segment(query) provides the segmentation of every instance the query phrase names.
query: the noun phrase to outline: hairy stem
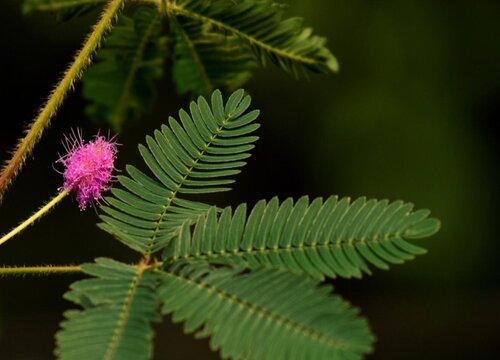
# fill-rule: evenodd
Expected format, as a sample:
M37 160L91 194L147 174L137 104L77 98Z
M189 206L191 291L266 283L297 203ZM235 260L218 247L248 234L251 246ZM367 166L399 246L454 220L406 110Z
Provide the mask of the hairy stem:
M67 94L73 87L76 81L80 79L85 68L90 64L92 56L95 51L99 46L105 34L112 24L114 19L122 7L124 0L110 0L103 12L99 21L93 28L80 50L75 57L73 62L64 74L61 80L49 96L49 98L27 130L25 137L21 139L10 160L7 162L0 175L0 202L5 192L7 187L12 181L23 165L27 157L32 152L35 145L40 138L45 128L49 126L51 120L54 116L64 100Z
M32 215L9 232L0 238L0 245L1 245L13 237L21 232L30 225L46 214L53 208L63 199L69 194L70 190L64 189L66 190L61 191L58 195L48 202Z
M72 265L50 265L28 266L0 266L0 278L12 276L14 277L19 276L41 276L60 275L58 274L67 275L84 272L81 265ZM156 262L152 264L141 263L133 265L139 271L143 272L147 269L151 268L156 269L162 266L163 262Z
M54 265L45 265L43 266L30 266L8 267L0 267L0 277L15 276L25 276L29 275L36 276L46 276L62 274L70 274L79 273L83 271L80 265L64 265L60 266Z

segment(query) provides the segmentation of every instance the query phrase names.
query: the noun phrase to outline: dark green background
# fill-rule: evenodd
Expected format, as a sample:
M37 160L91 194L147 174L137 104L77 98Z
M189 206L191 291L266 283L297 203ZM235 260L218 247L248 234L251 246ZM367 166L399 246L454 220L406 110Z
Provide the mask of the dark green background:
M290 14L302 14L318 33L328 37L330 46L341 62L341 72L334 76L312 76L310 81L295 81L271 67L258 71L247 87L263 113L261 135L256 152L233 192L209 199L219 204L254 203L257 199L303 195L326 196L333 194L411 200L419 207L428 207L444 222L441 233L422 242L430 253L406 265L393 267L390 272L379 271L360 281L334 281L337 291L357 305L370 320L378 339L374 359L459 358L489 359L499 352L500 288L498 223L499 183L500 47L498 25L500 6L499 1L457 1L291 0ZM95 17L95 13L69 23L56 23L51 15L22 17L17 0L3 1L0 13L1 84L0 159L4 158L73 55ZM42 279L0 279L0 359L50 359L55 332L63 310L72 306L60 297L74 277ZM73 200L68 200L36 226L0 248L0 265L81 263L103 255L131 261L137 257L95 226L97 216L93 208L81 213ZM59 139L72 127L82 127L89 136L99 128L82 116L83 100L72 94L0 207L0 232L4 232L57 192L62 179L51 167L61 149ZM162 96L153 114L128 125L120 139L122 145L118 168L129 162L140 164L135 145L188 100L176 96L169 74L158 86ZM205 343L180 334L182 328L166 324L158 326L156 359L194 359L215 358Z

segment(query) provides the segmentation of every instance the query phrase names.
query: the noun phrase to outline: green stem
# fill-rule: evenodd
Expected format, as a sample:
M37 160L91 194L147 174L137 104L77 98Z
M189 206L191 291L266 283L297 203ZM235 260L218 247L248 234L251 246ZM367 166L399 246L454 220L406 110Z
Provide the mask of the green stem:
M45 128L49 126L51 120L54 116L64 100L67 94L74 86L75 82L81 78L83 71L89 66L93 54L100 44L105 34L112 24L115 17L123 6L124 0L110 0L103 12L99 21L93 28L81 49L59 83L50 95L48 100L27 130L26 135L19 143L11 158L2 170L0 177L0 202L5 192L7 187L12 181L23 165L27 157L32 152L35 145L40 138Z
M29 276L27 275L38 276L63 275L68 274L83 273L82 265L41 265L39 266L0 266L0 278L12 276L14 277L19 276ZM163 262L156 262L149 265L145 263L141 263L133 265L141 275L148 268L157 269L162 266Z
M21 232L51 210L53 208L63 199L68 195L70 190L63 190L56 196L48 202L32 215L9 232L0 238L0 245L1 245L13 237Z
M0 278L4 277L13 276L25 276L29 275L38 276L45 276L63 274L67 274L82 273L82 268L78 265L65 265L61 266L49 265L44 266L34 266L4 267L0 267Z

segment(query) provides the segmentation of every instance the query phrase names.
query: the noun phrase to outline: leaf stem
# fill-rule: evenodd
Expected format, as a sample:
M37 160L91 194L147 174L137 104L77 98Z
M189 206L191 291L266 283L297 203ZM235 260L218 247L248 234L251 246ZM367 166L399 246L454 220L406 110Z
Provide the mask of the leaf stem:
M13 237L21 232L30 225L32 224L40 218L47 213L69 194L70 190L66 189L61 191L58 195L48 202L32 215L9 232L0 238L0 245L1 245Z
M5 192L7 187L23 166L27 156L32 152L35 145L40 138L45 128L49 126L51 120L54 116L64 100L67 94L81 77L84 70L89 66L93 54L100 44L105 34L112 24L115 17L123 6L124 0L110 0L103 12L99 21L93 28L83 45L81 49L76 55L73 62L64 74L62 78L56 87L51 93L49 98L27 130L24 138L20 140L10 160L8 161L0 174L0 202Z
M0 278L4 277L13 276L24 276L28 275L39 276L45 276L61 274L68 274L79 273L83 271L80 265L63 265L59 266L55 265L45 265L43 266L26 266L4 267L0 267Z
M104 355L104 360L113 360L116 356L116 352L118 348L124 332L126 323L129 319L134 297L139 287L140 282L145 270L147 270L149 266L145 265L145 263L142 263L136 266L136 272L132 280L128 290L126 296L125 300L120 310L119 315L118 321L114 329L113 334L108 344L106 351Z

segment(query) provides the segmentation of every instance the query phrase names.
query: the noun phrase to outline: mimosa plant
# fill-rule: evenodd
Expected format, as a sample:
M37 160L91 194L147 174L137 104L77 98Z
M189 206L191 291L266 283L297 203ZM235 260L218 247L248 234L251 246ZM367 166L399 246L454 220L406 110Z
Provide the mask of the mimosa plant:
M103 14L0 175L0 195L5 192L75 82L83 76L83 95L89 102L87 114L119 131L123 122L137 118L152 105L154 80L162 77L165 58L170 55L179 94L190 93L195 100L146 138L138 148L145 165L126 165L126 175L113 176L117 147L114 139L100 135L86 141L78 131L66 139L66 155L59 159L64 180L58 194L27 220L0 238L0 244L10 240L70 194L75 194L82 210L90 203L99 204L99 227L138 254L140 261L131 265L110 258L97 258L94 263L75 266L23 267L0 268L0 276L37 273L83 273L87 278L73 283L64 297L77 307L66 312L56 337L56 356L61 359L150 359L153 355L153 325L169 314L174 322L184 322L184 332L210 338L210 347L226 359L359 359L373 350L374 337L364 317L322 282L327 278L358 278L371 273L371 267L387 269L389 264L401 264L426 251L412 242L433 235L440 227L428 210L414 210L412 203L361 198L354 200L339 197L260 200L253 206L218 207L201 202L198 195L227 191L250 157L257 137L259 111L251 108L251 98L243 90L231 91L246 82L254 67L269 60L295 77L308 71L333 72L339 67L322 38L316 36L296 18L284 19L282 6L268 0L108 0L26 0L23 6L27 12L53 10L67 19L104 5ZM96 63L83 73L117 16L118 20L95 58ZM124 4L133 16L122 14Z

